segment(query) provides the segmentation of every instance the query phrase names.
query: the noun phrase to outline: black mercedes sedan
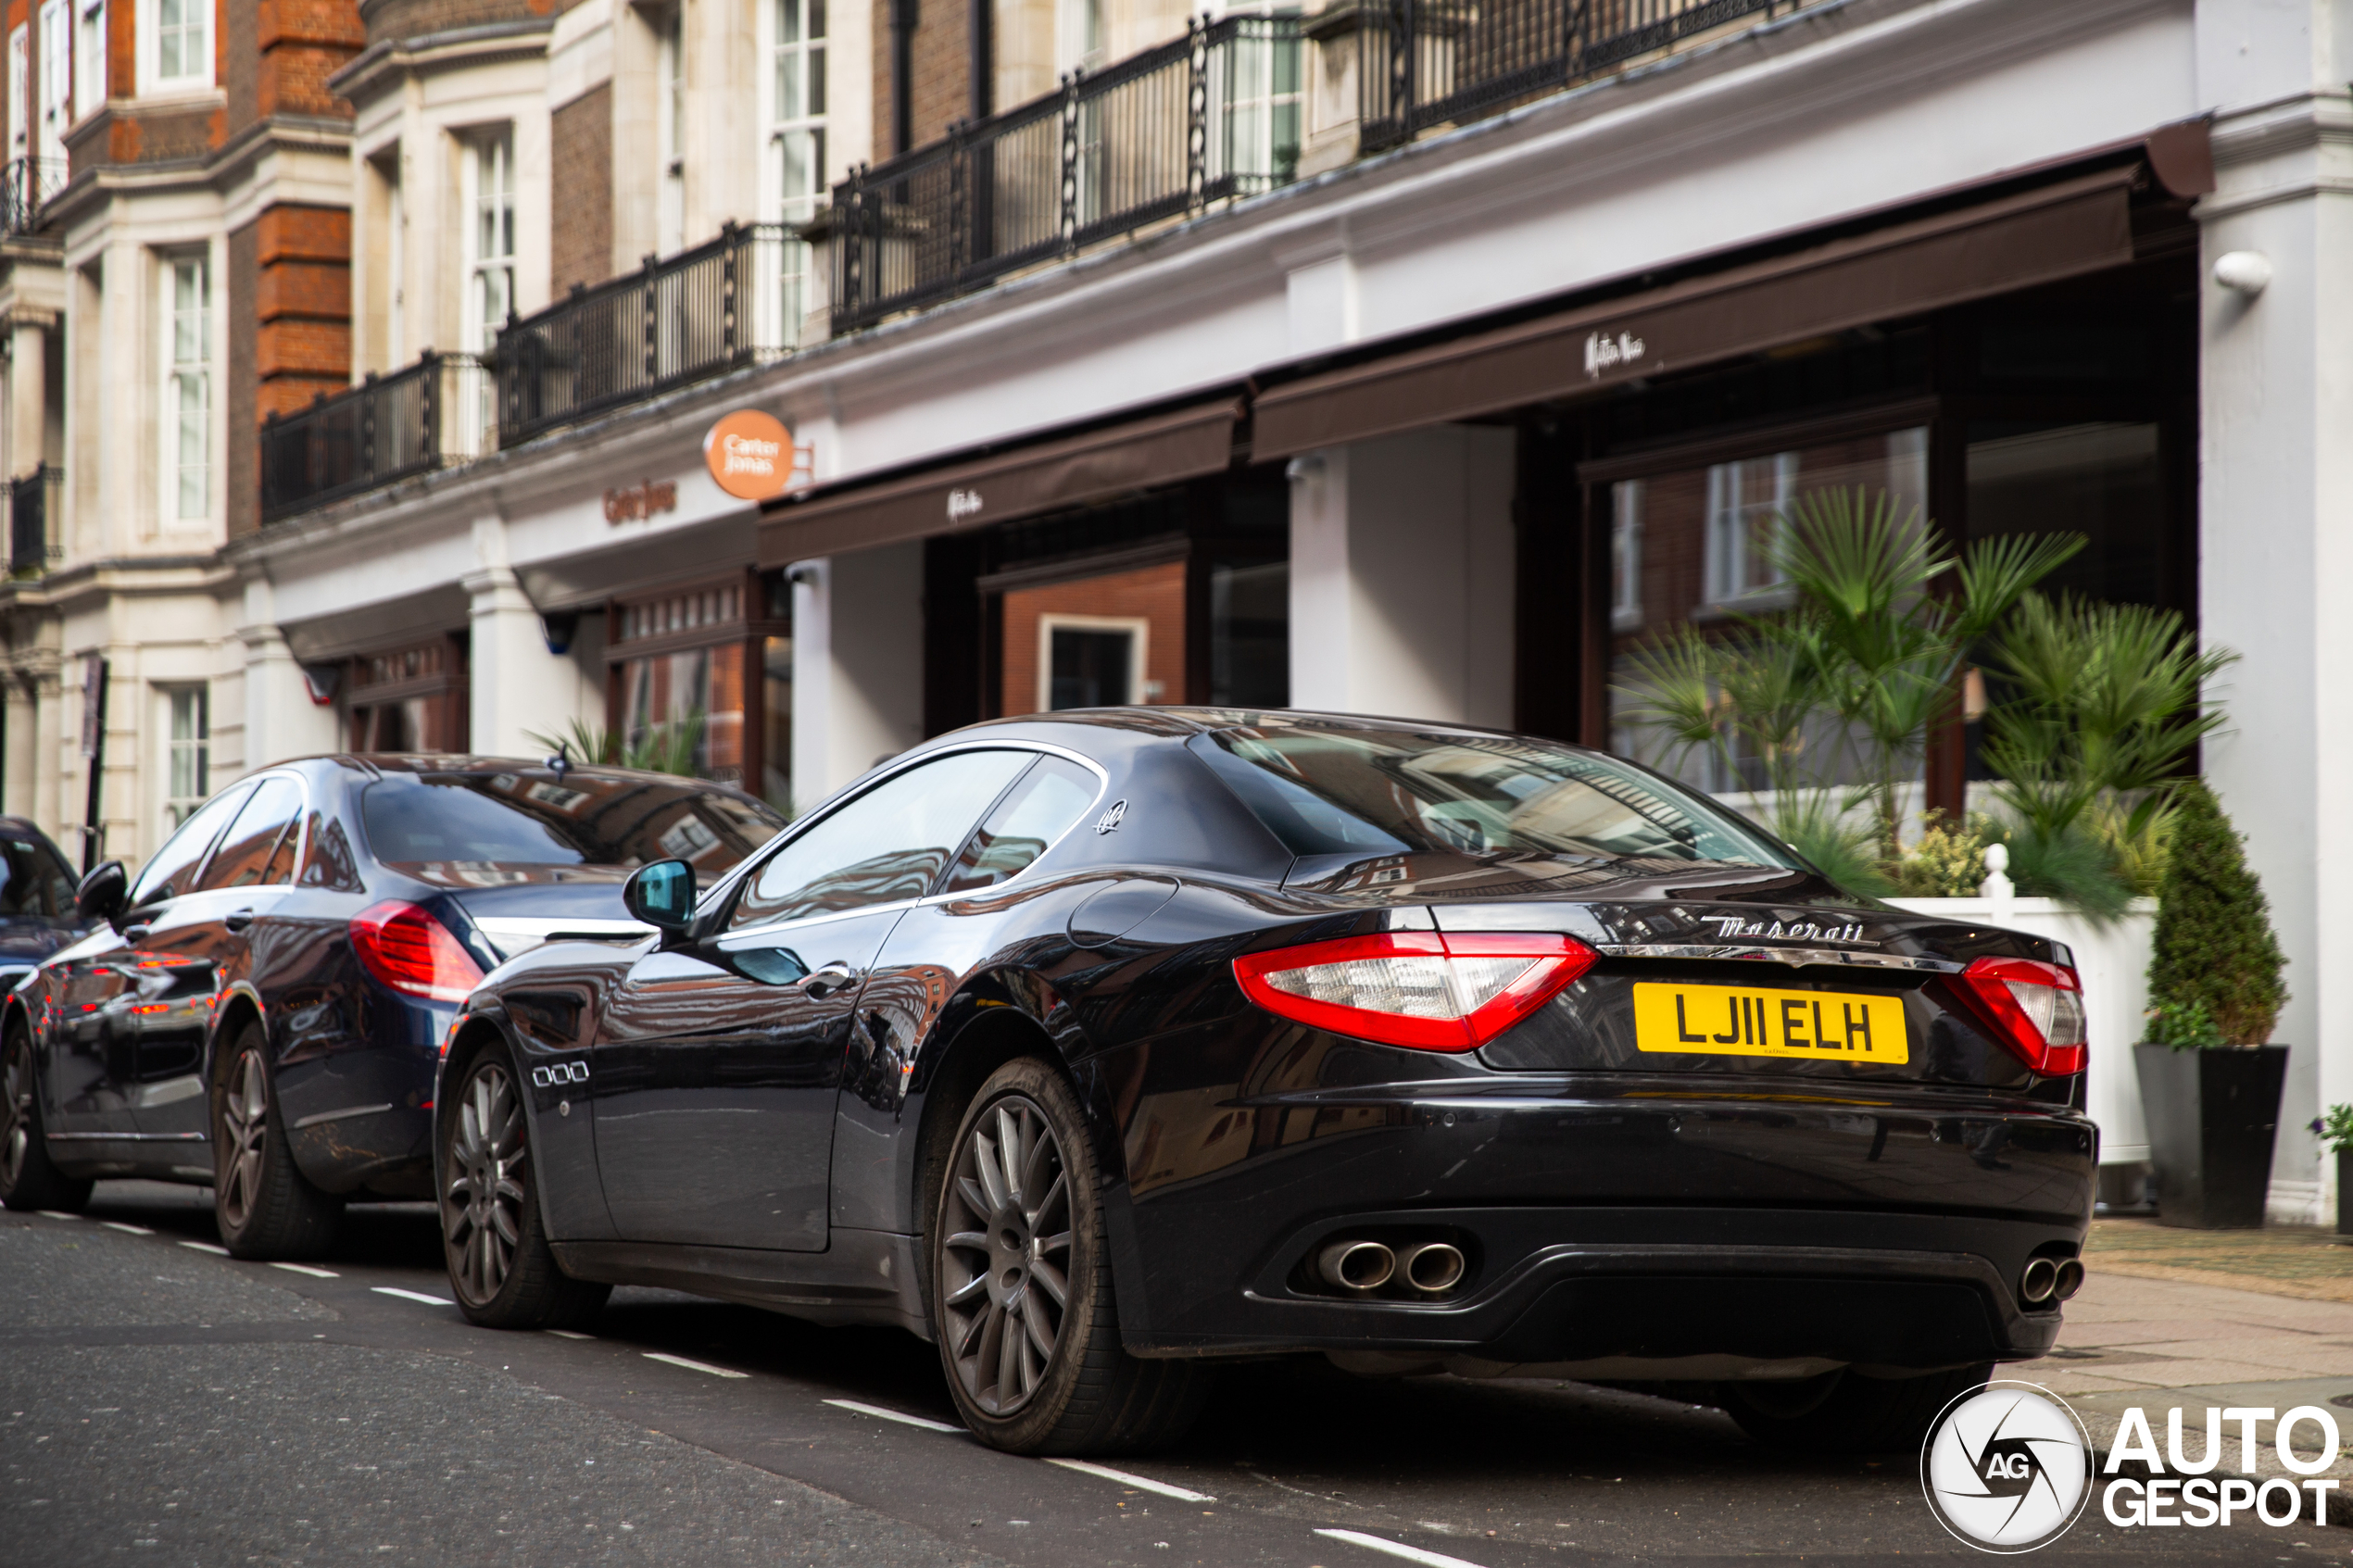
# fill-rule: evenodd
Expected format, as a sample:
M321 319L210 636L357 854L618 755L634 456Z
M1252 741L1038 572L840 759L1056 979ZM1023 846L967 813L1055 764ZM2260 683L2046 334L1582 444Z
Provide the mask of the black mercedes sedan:
M936 1341L959 1411L984 1440L1016 1452L1104 1453L1164 1441L1189 1419L1216 1361L1315 1353L1359 1373L1537 1375L1666 1386L1721 1404L1760 1437L1804 1447L1900 1448L1956 1393L2054 1344L2092 1210L2096 1133L2082 1112L2083 1015L2070 951L2039 937L1911 915L1845 893L1767 832L1649 771L1594 751L1489 730L1294 712L1146 709L1064 712L963 729L891 760L708 886L678 861L639 870L625 893L658 935L631 945L549 943L491 974L457 1019L435 1100L445 1248L459 1305L475 1323L521 1328L582 1322L616 1283L672 1286L832 1323L894 1323Z
M79 1210L97 1177L137 1176L212 1185L220 1238L239 1257L285 1259L315 1254L330 1242L346 1199L429 1197L434 1075L449 1022L484 972L556 933L628 939L646 931L625 912L622 885L636 866L675 859L717 876L772 838L784 819L730 787L658 774L470 757L338 756L287 761L236 782L195 810L132 880L113 861L82 879L77 903L91 934L55 953L1 1002L0 1202L11 1209Z

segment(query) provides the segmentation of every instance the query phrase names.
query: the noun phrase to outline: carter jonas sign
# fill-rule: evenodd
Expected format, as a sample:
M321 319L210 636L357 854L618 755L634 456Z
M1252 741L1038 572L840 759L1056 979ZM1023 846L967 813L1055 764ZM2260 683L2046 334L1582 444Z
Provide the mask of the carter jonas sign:
M747 500L763 500L784 494L794 467L794 448L790 431L774 416L759 410L746 409L729 413L714 424L705 438L704 449L708 469L719 487L729 495Z

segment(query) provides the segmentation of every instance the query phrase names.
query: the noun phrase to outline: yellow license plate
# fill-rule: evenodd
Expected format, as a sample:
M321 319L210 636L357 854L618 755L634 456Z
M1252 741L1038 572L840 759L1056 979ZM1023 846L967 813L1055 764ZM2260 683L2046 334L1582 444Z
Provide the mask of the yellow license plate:
M1892 996L1710 985L1644 983L1632 986L1637 1046L1640 1052L1838 1060L1902 1065L1908 1060L1904 1002Z

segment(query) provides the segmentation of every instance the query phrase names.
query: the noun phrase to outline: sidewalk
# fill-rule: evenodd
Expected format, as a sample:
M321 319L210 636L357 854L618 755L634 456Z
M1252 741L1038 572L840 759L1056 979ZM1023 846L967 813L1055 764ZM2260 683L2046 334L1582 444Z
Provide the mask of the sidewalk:
M2139 1406L2162 1447L2171 1409L2183 1409L2186 1453L2202 1454L2206 1408L2319 1406L2336 1417L2353 1450L2353 1238L2299 1227L2215 1233L2167 1228L2146 1219L2095 1220L2085 1251L2087 1284L2067 1309L2059 1346L2050 1357L1997 1373L2043 1385L2069 1399L2103 1451L2110 1446L2126 1408ZM2271 1423L2258 1424L2261 1475L2286 1474L2271 1449ZM2223 1474L2236 1472L2235 1423L2230 1424ZM2331 1523L2353 1522L2353 1496L2331 1509ZM2308 1423L2298 1428L2299 1448L2316 1449L2318 1431ZM2353 1453L2324 1474L2353 1481Z

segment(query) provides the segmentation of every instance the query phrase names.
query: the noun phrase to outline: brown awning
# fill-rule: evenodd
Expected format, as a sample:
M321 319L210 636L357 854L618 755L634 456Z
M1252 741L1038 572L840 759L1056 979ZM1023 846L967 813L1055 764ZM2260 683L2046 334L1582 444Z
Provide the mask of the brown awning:
M2126 264L2133 258L2128 193L2142 170L2135 165L2073 179L1930 218L1890 226L1790 255L1277 386L1255 401L1252 455L1258 460L1498 411L1764 349L1813 336Z
M1133 491L1222 470L1230 463L1233 427L1242 409L1239 397L1229 397L1076 436L938 467L912 476L826 493L812 492L769 504L761 523L760 561L765 567L996 523L1054 508L1106 500Z

